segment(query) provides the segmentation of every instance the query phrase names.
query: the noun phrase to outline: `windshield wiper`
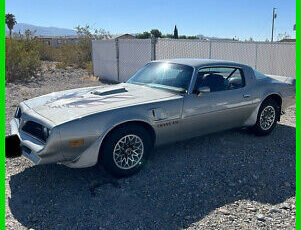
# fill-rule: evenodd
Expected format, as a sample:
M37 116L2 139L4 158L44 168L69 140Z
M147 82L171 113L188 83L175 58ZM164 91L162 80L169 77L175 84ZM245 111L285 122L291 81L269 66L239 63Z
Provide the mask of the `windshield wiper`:
M187 93L187 90L183 88L179 88L170 86L164 85L153 83L146 83L131 81L133 82L127 82L127 83L139 85L147 86L147 87L160 89L172 91L179 93Z
M139 82L135 82L134 81L130 82L127 82L127 83L139 85L146 85L146 83Z

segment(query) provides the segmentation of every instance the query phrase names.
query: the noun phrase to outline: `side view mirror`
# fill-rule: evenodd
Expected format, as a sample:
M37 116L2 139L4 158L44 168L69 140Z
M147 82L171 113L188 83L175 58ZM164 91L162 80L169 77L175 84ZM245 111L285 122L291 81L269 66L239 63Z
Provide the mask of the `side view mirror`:
M210 93L210 88L207 86L202 86L204 87L199 87L197 90L198 96L200 96L205 93Z

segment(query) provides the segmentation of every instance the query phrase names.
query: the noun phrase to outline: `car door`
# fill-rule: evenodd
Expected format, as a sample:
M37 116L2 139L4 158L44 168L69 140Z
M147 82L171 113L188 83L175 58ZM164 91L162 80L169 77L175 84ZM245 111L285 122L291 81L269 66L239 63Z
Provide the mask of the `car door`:
M242 69L237 67L215 67L210 67L202 68L198 71L193 92L190 94L185 95L183 107L181 127L182 133L186 139L188 138L232 128L242 126L244 122L251 114L254 108L253 101L253 97L250 93L250 88L247 83ZM198 95L197 89L200 87L210 87L210 92L205 92Z

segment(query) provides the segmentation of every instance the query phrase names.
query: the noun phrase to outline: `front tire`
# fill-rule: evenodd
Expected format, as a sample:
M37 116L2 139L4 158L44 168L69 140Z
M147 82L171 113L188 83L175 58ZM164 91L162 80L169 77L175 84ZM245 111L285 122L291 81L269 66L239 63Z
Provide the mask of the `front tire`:
M129 176L138 172L146 163L149 155L153 148L153 145L151 137L147 130L141 126L137 125L126 125L113 130L105 140L103 145L101 149L102 162L105 169L111 174L117 177L122 177Z
M277 123L277 118L279 117L280 113L280 108L276 101L272 99L267 99L269 100L264 101L260 107L258 112L257 119L256 123L253 128L254 133L259 136L266 135L268 135L275 127Z

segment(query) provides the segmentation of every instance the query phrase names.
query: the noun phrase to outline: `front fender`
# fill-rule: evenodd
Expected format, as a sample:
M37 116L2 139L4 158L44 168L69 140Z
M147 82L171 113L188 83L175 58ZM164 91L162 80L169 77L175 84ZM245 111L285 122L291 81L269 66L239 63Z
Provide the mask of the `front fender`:
M98 161L99 151L104 139L108 134L112 130L116 127L122 124L135 121L147 123L153 127L153 122L151 118L147 116L149 113L141 114L133 112L127 111L126 115L124 115L124 111L116 111L113 113L109 112L100 114L90 119L95 121L95 123L97 119L99 122L94 124L95 127L97 123L100 124L96 132L98 136L94 142L87 148L82 152L76 155L74 159L66 162L61 162L66 166L74 168L81 168L94 166ZM84 121L80 121L84 124L88 124L88 121Z

